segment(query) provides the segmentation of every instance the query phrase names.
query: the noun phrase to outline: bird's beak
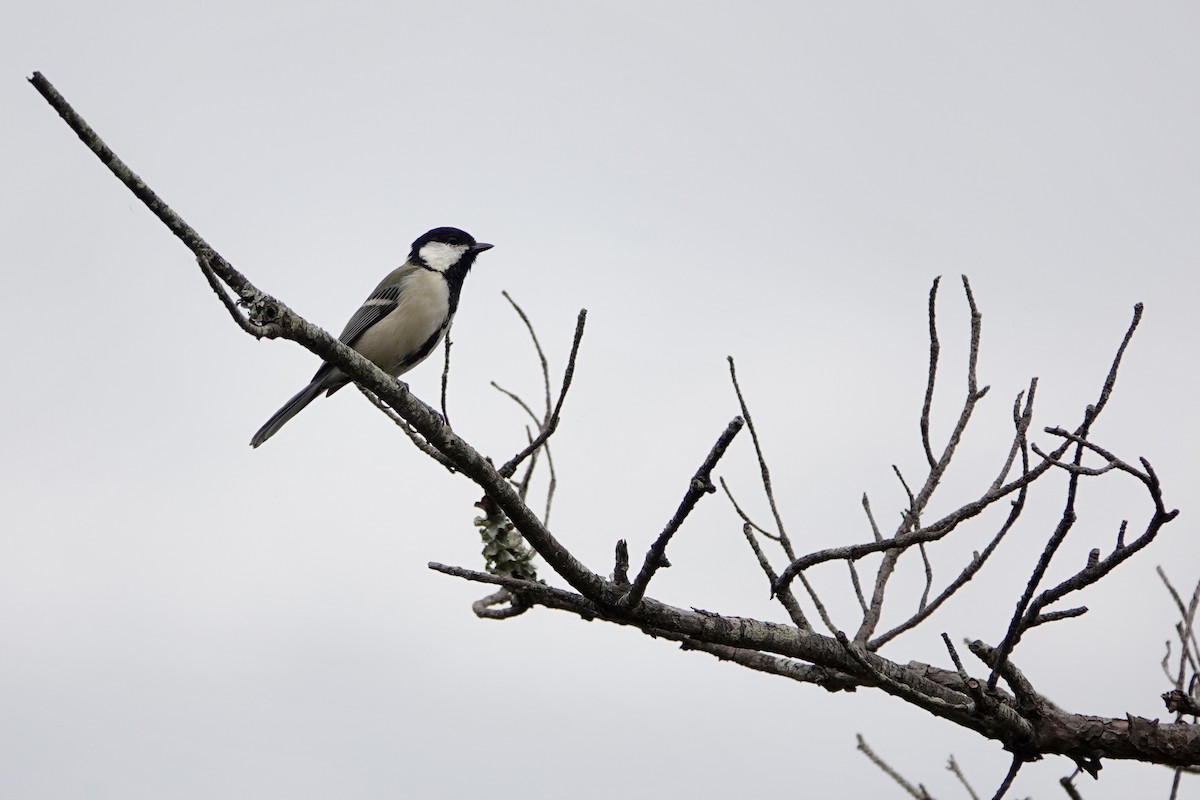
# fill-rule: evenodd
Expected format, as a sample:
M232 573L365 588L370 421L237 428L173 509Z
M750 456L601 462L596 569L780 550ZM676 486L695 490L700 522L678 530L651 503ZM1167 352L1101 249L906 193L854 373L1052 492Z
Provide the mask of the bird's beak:
M480 242L475 244L471 246L470 250L474 253L480 253L484 251L488 250L494 247L494 244Z

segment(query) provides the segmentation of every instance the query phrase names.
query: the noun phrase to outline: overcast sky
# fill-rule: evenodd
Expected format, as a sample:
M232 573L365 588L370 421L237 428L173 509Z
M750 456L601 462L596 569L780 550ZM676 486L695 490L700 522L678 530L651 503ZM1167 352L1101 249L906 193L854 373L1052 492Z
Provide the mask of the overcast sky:
M90 3L12 3L0 36L0 230L5 262L0 324L9 365L0 424L0 795L5 797L184 798L577 797L898 796L898 789L854 750L856 732L941 799L965 796L943 765L952 752L981 792L992 792L1010 763L1001 748L872 690L843 696L742 670L627 630L543 610L503 623L476 620L469 605L487 590L428 571L429 560L480 568L474 487L426 459L354 390L318 401L259 451L249 437L316 369L315 357L290 342L255 342L229 322L187 252L77 141L24 79L40 69L144 179L255 283L334 331L425 229L454 224L493 244L468 279L456 325L450 411L457 432L500 460L524 443L522 414L487 382L540 397L532 347L500 292L507 289L533 317L555 370L561 369L578 308L591 314L576 380L555 445L559 487L551 527L592 569L607 574L617 537L640 555L675 508L691 474L736 409L723 358L736 355L795 541L804 550L869 539L859 500L868 491L879 518L893 525L904 500L890 465L918 480L929 282L943 274L943 389L935 405L935 435L945 436L962 395L966 318L958 275L968 273L985 319L979 381L992 386L933 514L949 510L989 484L1006 451L1011 399L1039 375L1037 426L1072 425L1095 396L1136 301L1147 311L1095 440L1126 458L1149 457L1181 515L1156 544L1081 598L1091 613L1029 635L1013 658L1056 703L1078 713L1164 717L1160 661L1175 618L1153 567L1161 563L1184 591L1200 577L1196 521L1200 325L1200 12L1194 4L702 3ZM780 619L728 503L714 495L688 521L650 594L673 604ZM997 641L1061 506L1062 476L1047 481L989 569L925 628L896 640L883 655L950 666L937 634ZM1149 504L1129 479L1113 474L1091 484L1052 581L1076 571L1092 547L1110 548L1121 518L1143 525ZM1169 770L1109 763L1085 797L1167 796ZM756 516L765 516L748 437L740 438L720 469ZM933 553L940 586L991 536L990 518ZM1023 770L1011 796L1055 797L1072 763L1052 758ZM840 564L813 575L839 625L856 628L855 602ZM909 614L920 593L920 566L908 563L890 591L893 622ZM408 377L419 396L435 399L441 366L432 359Z

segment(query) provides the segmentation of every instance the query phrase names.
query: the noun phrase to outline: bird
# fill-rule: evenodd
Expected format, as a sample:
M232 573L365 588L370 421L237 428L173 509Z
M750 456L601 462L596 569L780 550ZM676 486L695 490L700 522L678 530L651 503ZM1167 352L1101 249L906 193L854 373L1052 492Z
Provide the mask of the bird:
M394 377L404 374L426 359L436 347L450 326L458 306L462 285L477 256L494 245L476 240L462 229L438 226L415 240L405 262L385 277L349 320L339 337L341 341ZM348 375L327 361L317 371L309 383L272 416L253 436L250 445L256 449L321 394L331 395L352 380Z

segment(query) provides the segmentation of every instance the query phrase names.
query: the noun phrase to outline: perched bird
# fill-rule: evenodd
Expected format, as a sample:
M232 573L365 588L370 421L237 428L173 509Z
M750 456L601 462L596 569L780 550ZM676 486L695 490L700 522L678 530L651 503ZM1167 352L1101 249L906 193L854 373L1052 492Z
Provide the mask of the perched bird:
M457 308L463 282L476 257L494 245L478 242L466 232L452 227L441 227L429 231L414 241L407 261L385 277L348 322L339 339L391 375L398 377L422 362L436 347L450 325ZM330 395L350 382L350 377L332 364L324 363L307 386L288 401L253 437L250 443L256 449L323 392Z

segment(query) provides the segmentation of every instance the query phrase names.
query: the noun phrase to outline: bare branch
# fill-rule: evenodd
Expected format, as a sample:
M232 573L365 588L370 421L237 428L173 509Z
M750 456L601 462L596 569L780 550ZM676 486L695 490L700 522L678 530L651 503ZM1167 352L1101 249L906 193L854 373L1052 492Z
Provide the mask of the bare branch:
M1126 463L1089 440L1091 427L1112 394L1119 365L1143 312L1139 303L1095 405L1087 408L1076 430L1046 429L1062 441L1048 453L1028 443L1036 378L1013 405L1015 435L999 476L982 496L929 524L922 524L977 404L989 390L976 381L982 320L967 279L962 280L972 320L966 394L956 423L938 456L931 440L930 421L940 353L935 312L937 280L929 296L930 364L920 423L928 474L921 485L904 483L910 506L889 540L881 534L865 495L863 501L875 541L796 557L782 521L763 451L730 358L730 374L744 417L731 422L693 478L677 511L651 546L633 583L629 580L627 547L618 542L611 581L588 570L546 527L555 480L548 442L556 429L574 371L587 316L581 310L557 402L553 404L548 362L526 314L505 294L530 332L542 369L546 412L539 416L517 396L501 389L530 415L539 430L527 432L528 445L499 469L452 431L446 419L451 342L446 336L440 415L393 378L253 284L229 264L118 159L39 73L31 82L95 154L190 249L219 300L241 329L257 337L292 339L352 377L366 395L427 454L471 479L483 490L488 526L516 542L528 542L575 591L550 587L518 568L525 556L503 557L505 574L496 575L430 564L441 572L500 588L472 606L479 617L504 620L538 605L621 625L760 671L838 691L874 687L1002 744L1015 756L996 798L1004 796L1024 762L1048 754L1064 754L1094 776L1102 758L1126 758L1178 766L1200 763L1200 726L1129 717L1119 719L1067 714L1040 695L1009 658L1023 633L1038 625L1083 614L1086 608L1046 611L1066 595L1092 585L1151 542L1178 513L1165 507L1160 482L1149 462ZM713 491L711 472L743 424L749 427L780 544L790 562L778 577L759 546L754 526L729 495L743 522L744 535L793 622L787 625L670 606L646 595L647 585L665 562L665 550L702 495ZM1068 473L1067 504L1017 606L1004 639L995 649L974 641L969 647L992 669L987 691L966 672L948 636L943 636L956 672L914 662L902 666L873 652L884 642L921 622L976 573L1020 515L1029 486L1056 466ZM1155 507L1140 536L1126 544L1123 522L1113 551L1105 555L1098 549L1081 570L1050 589L1041 589L1049 565L1074 523L1078 481L1122 471L1144 484ZM1009 515L990 543L932 602L933 574L925 544L940 540L996 503L1015 494ZM853 641L835 627L804 572L808 568L829 560L846 560L863 618ZM917 614L892 631L876 637L886 587L900 557L913 546L921 553L927 576ZM1162 575L1182 613L1177 630L1182 645L1176 690L1163 698L1177 714L1196 714L1199 652L1194 631L1200 587L1187 606ZM543 447L552 473L545 517L540 520L525 501ZM799 578L833 637L812 631L788 583ZM854 561L876 551L883 555L870 599L864 596ZM1105 459L1105 466L1084 465L1087 453ZM995 686L1000 678L1013 690L1014 697ZM1021 476L1009 480L1019 453ZM928 791L918 785L913 796L928 798ZM514 485L512 478L523 464L523 478ZM1031 465L1030 450L1042 460ZM493 539L500 551L510 544Z
M959 767L953 755L949 757L947 769L954 774L967 791L972 800L979 800L979 797Z
M450 360L452 344L451 335L451 330L447 329L444 339L444 362L441 380L441 412L446 425L450 426L450 420L448 412L447 397L448 393L448 384L450 369Z
M923 486L910 503L909 512L892 539L907 542L912 535L911 531L919 527L919 519L941 481L952 459L976 405L987 394L988 388L978 389L976 372L981 335L982 316L977 307L966 275L961 278L971 314L970 348L967 373L967 391L962 410L941 455L931 467ZM865 642L871 637L880 619L886 586L905 547L886 551L878 571L868 613L864 614L862 622L854 638L858 642ZM790 565L781 578L789 575Z
M1028 429L1032 421L1032 414L1038 379L1033 377L1027 392L1019 392L1015 399L1012 414L1015 432L1008 456L1000 472L990 488L991 492L1000 487L1012 468L1017 454L1021 452L1027 470L1028 466L1028 444L1027 437ZM1021 407L1022 397L1026 398L1024 408Z
M657 570L666 564L665 551L670 540L686 519L701 497L716 490L711 479L711 472L745 422L741 417L735 417L726 427L691 480L687 491L677 510L662 532L649 549L642 567L629 590L619 601L619 608L626 609L634 607L640 602L651 579Z
M907 793L918 800L933 800L923 786L914 786L907 781L871 749L861 734L857 734L857 749L861 752L873 763L896 782Z
M981 715L967 694L950 686L962 686L958 674L921 664L898 665L841 638L842 642L788 625L670 606L648 597L628 612L616 611L617 589L609 584L604 591L614 600L594 603L579 595L542 584L431 563L433 569L473 581L507 587L528 603L567 611L586 619L600 618L613 623L632 626L653 635L665 630L700 641L797 659L851 676L916 704L931 713L1029 754L1063 754L1095 770L1101 758L1120 758L1175 765L1200 762L1200 725L1158 723L1133 717L1115 719L1065 713L1041 697L1040 714L1030 717L1038 722L1036 729L1013 708L1002 692L995 695L996 704Z
M949 585L930 603L907 620L889 631L871 640L868 644L869 649L875 650L902 633L915 627L930 616L947 600L978 573L1004 537L1020 516L1024 509L1028 486L1026 485L1019 491L1017 499L1012 503L1009 514L997 533L981 553L975 553L971 561Z
M1044 573L1043 564L1048 564L1050 558L1074 520L1074 487L1080 476L1071 473L1068 484L1068 503L1062 519L1045 551L1017 609L1024 609L1019 618L1015 617L999 649L1003 660L1020 639L1023 632L1029 629L1045 607L1069 594L1094 584L1152 542L1162 527L1172 521L1178 514L1178 510L1166 511L1157 477L1147 461L1142 459L1155 507L1155 511L1141 536L1052 588L1044 591L1031 601L1027 599ZM996 674L994 670L988 686L994 686Z
M1023 594L1016 607L1007 632L997 649L997 664L993 669L987 683L989 689L994 688L1001 669L1008 655L1019 641L1024 629L1022 623L1031 604L1035 592L1052 559L1076 520L1075 505L1080 475L1072 473L1069 478L1066 504L1059 522L1040 556ZM1075 457L1076 466L1082 455L1083 447L1077 447Z
M924 543L919 543L918 548L923 561L925 574L925 585L918 606L918 611L924 611L928 604L929 595L932 588L933 579L932 568Z
M1059 620L1077 617L1087 613L1089 609L1085 606L1040 614L1031 621L1028 627L1030 628Z
M729 661L753 670L786 678L797 682L815 684L830 692L854 691L862 684L858 679L848 675L798 661L753 650L714 644L686 637L678 637L682 650L708 653L724 661ZM676 639L674 634L659 630L651 634L665 638Z
M832 634L836 634L838 630L816 592L805 576L802 574L798 577L813 603L819 615L826 627Z
M548 420L542 425L539 435L525 448L515 455L498 470L499 475L510 478L522 461L544 444L557 429L563 404L573 378L579 347L583 336L587 312L585 308L579 312L572 346L565 371L562 385L558 399Z
M1002 481L1011 470L1015 452L1020 452L1022 466L1021 487L1006 519L996 534L981 553L976 552L971 561L949 585L934 600L911 617L891 630L871 640L867 646L874 650L902 633L915 627L930 616L947 600L978 573L1020 516L1024 509L1030 481L1029 450L1026 433L1032 418L1032 411L1037 382L1035 377L1025 398L1024 411L1020 407L1021 393L1017 398L1013 411L1013 419L1015 431L1013 445L1005 465L997 479L989 489L989 494L996 494L1002 487Z
M892 467L894 473L900 482L904 490L908 500L908 510L906 516L906 522L905 529L914 529L919 527L919 511L916 507L916 500L911 489L897 465L893 464Z
M744 523L751 525L754 531L774 541L779 541L778 535L763 528L753 521L741 507L737 502L723 477L718 479L721 486L734 509Z
M800 572L818 564L833 560L858 559L875 552L903 550L923 542L937 541L951 532L964 522L977 516L994 503L1011 493L1025 489L1054 465L1050 461L1044 461L1018 478L992 492L988 492L979 499L966 504L939 520L904 536L872 542L814 551L793 561L781 574L776 589L782 588Z
M765 459L755 425L738 382L734 358L730 355L727 359L729 366L731 380L740 406L741 414L749 430L759 464L762 483L776 526L778 540L783 548L789 560L795 560L795 554L783 523L777 504L771 481L770 472Z
M384 403L379 397L364 386L356 383L356 386L364 396L379 410L398 427L402 430L415 446L428 456L436 461L452 473L459 471L454 463L427 441L402 417Z
M991 800L1000 800L1007 792L1020 769L1024 763L1023 759L1019 755L1014 755L1009 769L1004 779Z
M283 303L265 294L234 268L124 164L41 74L36 72L29 81L103 163L144 204L199 258L203 257L213 273L239 296L251 323L262 326L266 337L280 336L296 342L343 371L393 409L433 446L489 495L551 567L586 597L601 597L605 583L570 553L521 501L507 481L512 472L502 476L491 462L443 424L436 412L411 394L406 384L395 379L325 331L302 318ZM582 315L576 339L581 335Z
M777 578L768 558L764 554L754 535L754 529L750 521L744 521L743 526L743 533L770 584L773 585ZM790 588L777 596L792 620L801 629L810 629L811 627L801 609Z
M1059 780L1059 784L1067 794L1070 800L1083 800L1082 796L1072 782L1076 776L1081 773L1078 767L1075 772L1070 776L1065 776Z
M1161 696L1168 710L1179 715L1183 715L1200 716L1200 701L1180 690L1176 689L1163 693Z
M535 451L528 460L526 466L525 473L521 479L514 482L518 490L518 496L523 503L527 503L528 493L536 466L538 462L538 451ZM533 437L530 427L526 426L525 430L527 441L532 441Z
M501 291L502 296L509 302L524 324L530 336L540 363L543 379L545 416L539 421L543 427L548 421L551 411L551 385L547 358L537 336L534 326L524 310L506 291Z
M862 505L867 516L874 536L874 540L878 543L883 541L883 536L875 520L872 512L868 495L864 492L862 499Z
M743 521L743 532L772 588L777 580L777 576L768 559L759 546L754 534L755 530L778 542L778 538L754 524L737 503L723 477L718 480L735 510ZM812 629L789 586L776 595L794 623L803 630Z
M613 580L614 585L626 591L630 585L628 574L628 570L630 563L629 559L628 546L626 540L620 539L615 545Z
M849 569L852 584L862 612L866 614L869 610L862 589L857 570L853 561L849 560L846 563Z
M920 427L922 443L929 468L935 469L937 462L933 454L930 438L930 416L932 403L936 382L936 375L940 350L936 321L936 299L941 275L934 278L929 294L928 309L930 348L927 384L920 420Z
M251 335L261 339L266 335L264 328L251 322L241 310L237 301L230 297L209 262L209 254L201 253L196 256L197 262L209 285L225 307L236 324Z
M966 684L970 679L954 646L947 633L942 632L941 637L948 652L963 683Z
M495 389L512 400L531 418L535 425L540 428L543 422L526 402L517 394L509 390L502 387L494 381L490 381L490 385Z
M501 589L473 603L472 608L473 612L480 618L502 620L521 615L530 608L522 603L506 589Z
M1021 707L1035 709L1042 711L1056 707L1038 693L1024 673L1009 660L1000 661L998 648L994 648L979 640L968 642L968 649L987 666L1000 669L1000 673L1012 691Z

